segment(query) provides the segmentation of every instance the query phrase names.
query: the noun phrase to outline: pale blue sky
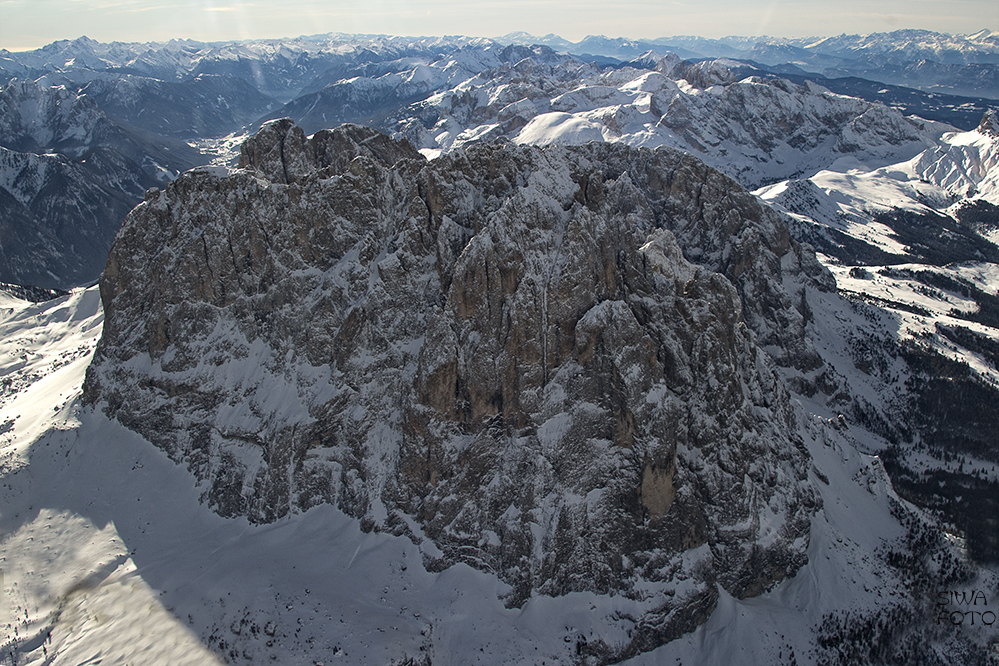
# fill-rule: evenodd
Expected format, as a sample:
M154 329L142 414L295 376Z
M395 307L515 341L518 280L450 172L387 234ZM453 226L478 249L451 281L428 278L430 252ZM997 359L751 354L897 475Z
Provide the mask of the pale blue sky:
M486 3L439 0L420 2L405 0L291 0L0 0L0 48L23 50L38 47L58 39L71 39L84 35L100 41L154 41L176 37L209 40L286 37L331 32L425 35L463 34L477 36L498 36L518 29L540 35L552 32L575 41L590 33L637 38L689 34L711 37L746 35L800 36L879 32L902 28L923 28L952 33L972 33L984 28L999 30L999 1L995 0L761 0L576 0L496 0Z

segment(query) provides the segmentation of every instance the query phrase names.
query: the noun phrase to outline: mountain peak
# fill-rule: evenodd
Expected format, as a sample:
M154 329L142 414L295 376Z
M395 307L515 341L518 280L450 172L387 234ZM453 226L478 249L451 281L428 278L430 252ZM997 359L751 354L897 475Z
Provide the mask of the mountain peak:
M189 171L135 209L123 226L100 283L106 314L102 347L88 374L87 398L145 435L207 483L207 501L221 514L267 523L320 504L331 504L386 531L403 522L438 547L440 568L462 562L491 571L510 586L506 602L518 606L533 596L589 591L641 599L653 585L666 591L654 613L666 613L617 647L620 657L649 649L696 625L683 618L717 603L718 587L739 598L757 595L805 564L810 523L822 500L810 482L795 409L762 345L804 334L783 285L781 257L793 251L783 221L735 182L675 149L648 150L604 143L548 149L510 144L477 144L433 161L378 159L393 139L355 125L305 139L301 129L284 120L266 124L244 151L244 167L226 175ZM622 555L637 563L668 554L677 573L617 565ZM257 411L213 425L236 396ZM150 381L120 359L146 355ZM238 368L262 368L250 383L230 382ZM762 321L789 322L784 332L751 329ZM524 470L547 470L524 483ZM225 330L225 341L204 333ZM150 310L147 297L162 293Z
M999 114L993 109L989 109L983 116L981 121L977 128L977 131L985 135L989 135L993 137L999 138Z
M976 41L985 39L989 39L999 37L999 33L997 33L989 29L985 28L977 32L966 36L969 41Z

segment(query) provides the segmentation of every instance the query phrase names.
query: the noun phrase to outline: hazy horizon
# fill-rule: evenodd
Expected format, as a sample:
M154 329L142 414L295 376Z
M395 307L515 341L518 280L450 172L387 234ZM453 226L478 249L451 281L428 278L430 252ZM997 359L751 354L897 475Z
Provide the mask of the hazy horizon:
M0 0L0 48L12 51L31 50L62 39L75 39L85 35L100 42L139 42L190 39L209 41L288 38L334 32L363 34L498 37L518 30L541 36L552 33L574 42L591 35L644 39L684 35L717 38L728 36L819 37L843 34L866 34L903 29L924 29L953 34L969 34L999 26L999 4L991 0L897 0L877 1L851 0L790 2L774 0L716 0L659 2L634 0L614 4L587 0L569 4L552 0L506 0L474 5L445 0L418 3L405 0L374 0L361 6L339 0L299 0L283 4L238 0L185 0L168 4L160 0Z

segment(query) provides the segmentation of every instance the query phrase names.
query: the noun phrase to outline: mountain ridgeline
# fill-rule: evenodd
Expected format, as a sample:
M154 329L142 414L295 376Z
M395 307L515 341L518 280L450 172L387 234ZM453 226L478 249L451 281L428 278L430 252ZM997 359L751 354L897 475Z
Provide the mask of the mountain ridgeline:
M748 39L641 43L590 37L578 44L520 34L494 40L467 37L413 38L328 34L293 39L212 43L185 41L142 44L103 44L86 38L56 42L36 51L0 55L0 280L63 289L94 282L121 221L149 187L162 185L184 170L205 163L229 164L233 146L267 120L289 116L308 133L350 122L368 125L409 141L428 156L503 137L518 143L568 145L597 140L649 147L670 146L690 152L750 188L810 175L842 158L877 165L903 161L934 145L951 127L936 121L965 125L995 103L988 99L955 97L934 84L930 93L857 78L827 78L819 72L848 66L845 54L884 53L885 40L833 40L804 47ZM961 37L902 33L891 58L928 56L927 48L964 72L985 92L999 60L995 37L985 33Z
M806 560L810 520L820 505L801 435L806 427L763 344L782 362L807 368L822 362L804 337L804 318L786 284L828 287L829 274L789 237L783 220L730 179L680 151L606 144L542 148L504 144L477 145L427 163L409 144L351 124L307 138L289 119L269 122L242 149L240 168L224 174L208 169L192 170L148 197L126 218L100 282L106 316L103 336L85 383L85 398L189 467L202 484L204 498L219 514L266 522L328 502L375 528L421 541L431 569L463 562L494 573L509 585L507 604L520 605L533 594L616 593L654 601L628 645L602 646L604 657L620 658L656 647L703 622L717 601L716 583L737 597L754 596L793 574Z
M124 217L136 205L147 188L165 184L182 171L206 161L198 151L180 140L157 136L107 116L92 96L31 82L15 81L0 89L0 281L59 289L94 282L104 264L106 253Z

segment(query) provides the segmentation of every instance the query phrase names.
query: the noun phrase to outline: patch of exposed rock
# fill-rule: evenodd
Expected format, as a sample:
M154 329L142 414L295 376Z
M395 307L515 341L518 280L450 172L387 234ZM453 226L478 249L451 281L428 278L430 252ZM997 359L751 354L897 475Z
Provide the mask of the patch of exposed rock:
M737 597L755 596L804 564L811 516L817 508L797 416L768 348L780 363L809 367L819 359L805 339L797 299L782 284L816 270L814 258L791 241L782 220L731 180L679 151L598 144L567 148L480 144L428 163L408 145L353 125L307 137L288 121L275 121L244 145L239 169L230 172L190 171L134 209L121 229L100 282L106 314L103 337L86 380L86 398L190 468L203 485L205 499L221 514L268 522L321 503L331 503L375 528L428 540L428 564L443 567L460 561L494 573L510 585L508 602L585 590L648 601L628 645L604 646L608 660L647 650L696 627L714 608L718 584Z

